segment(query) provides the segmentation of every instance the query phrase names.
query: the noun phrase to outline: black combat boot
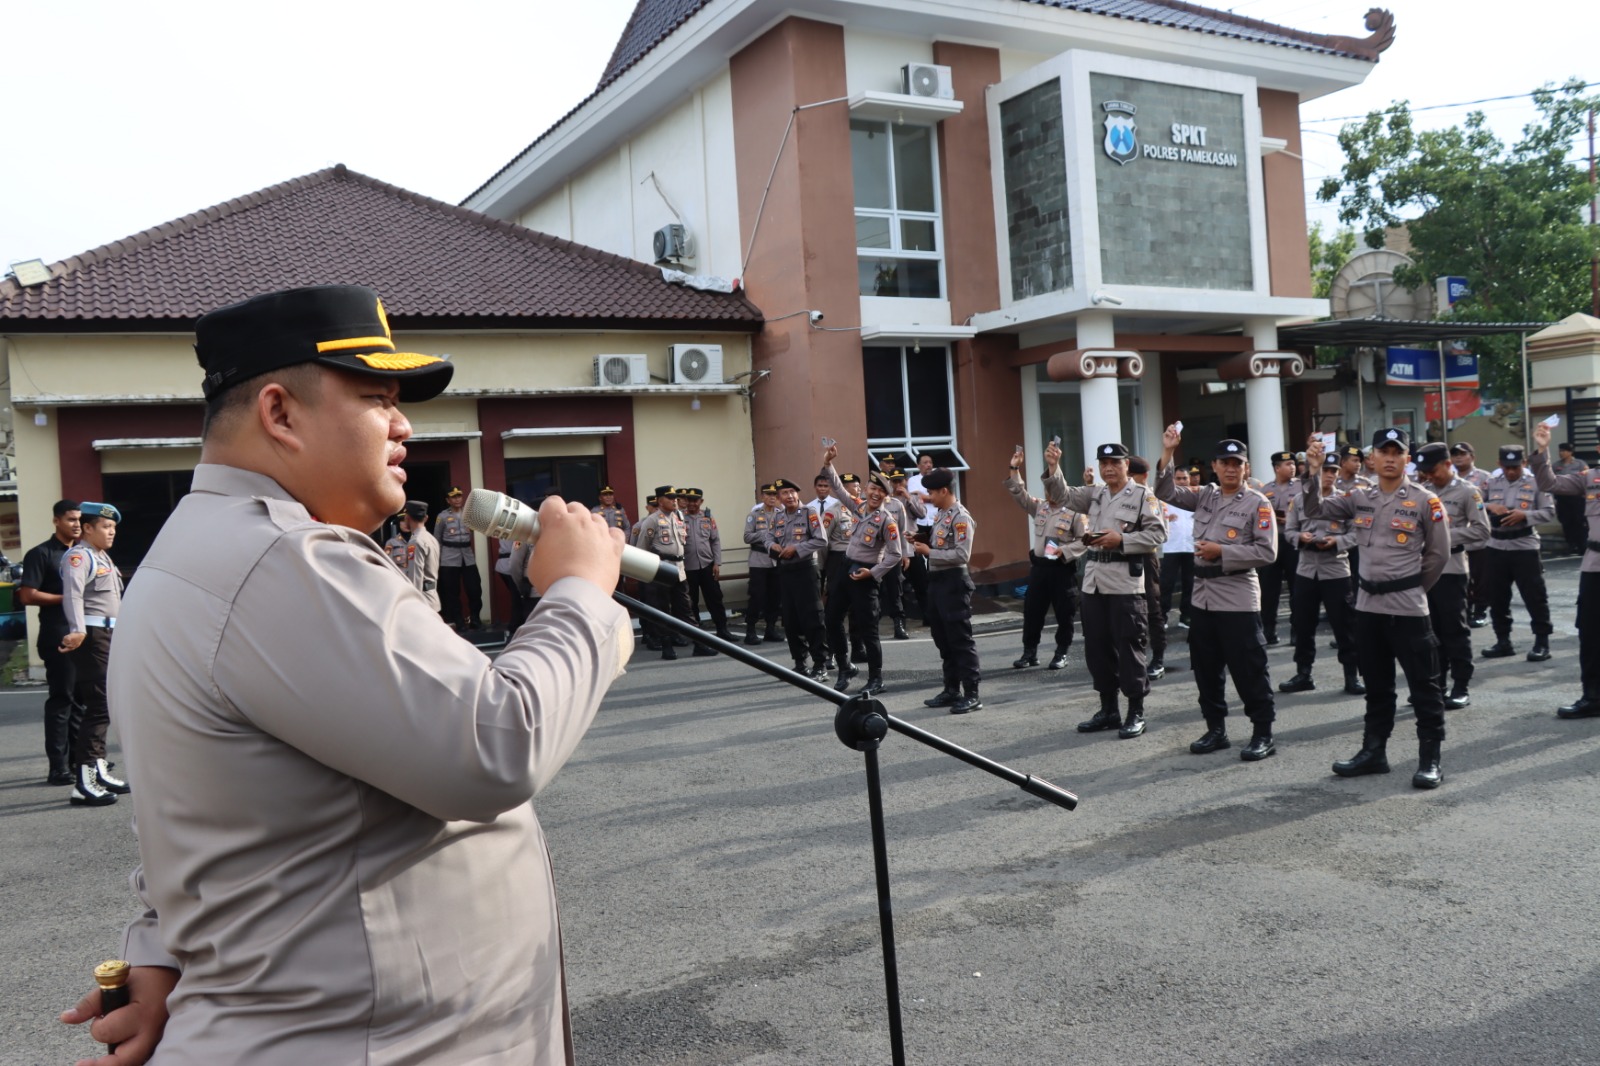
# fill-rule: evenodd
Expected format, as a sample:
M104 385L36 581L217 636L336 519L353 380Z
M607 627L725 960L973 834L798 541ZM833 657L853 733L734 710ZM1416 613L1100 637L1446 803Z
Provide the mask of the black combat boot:
M1365 695L1366 687L1359 675L1357 666L1347 664L1344 668L1344 693L1351 695Z
M983 704L979 695L979 689L976 683L963 684L963 697L951 705L950 714L966 714L983 709Z
M1435 740L1419 740L1419 760L1418 769L1412 779L1413 787L1421 789L1433 789L1442 785L1441 756L1441 741Z
M894 619L894 628L893 637L897 640L906 640L910 639L906 626L904 617Z
M1264 635L1266 646L1277 646L1280 642L1275 628L1265 630Z
M1055 653L1046 668L1053 671L1063 669L1068 665L1068 650L1071 645L1057 646Z
M665 661L675 661L678 657L676 651L674 642L670 639L666 639L660 642L661 652L661 659Z
M947 681L943 689L933 697L923 701L926 707L941 707L950 706L960 701L961 693L954 683Z
M1158 680L1165 676L1166 668L1162 657L1158 656L1151 660L1146 670L1147 680L1152 681Z
M1540 634L1535 636L1534 644L1526 656L1526 662L1539 662L1548 660L1551 656L1548 644L1548 635Z
M1472 614L1469 620L1469 624L1470 628L1485 628L1489 623L1487 611L1477 611Z
M877 674L870 674L868 681L861 691L865 695L874 696L880 694L886 690L881 675Z
M734 643L737 639L728 627L725 625L716 631L719 638L730 643Z
M693 643L692 657L714 657L719 654L716 650L695 640Z
M1508 635L1498 637L1495 644L1481 652L1481 657L1491 659L1495 658L1510 657L1516 653Z
M647 634L643 636L643 643L647 650L652 651L660 651L662 646L660 640L652 634Z
M1077 730L1083 734L1121 727L1121 722L1116 693L1100 693L1101 708L1090 719L1078 724Z
M1012 663L1013 669L1019 669L1039 666L1037 655L1037 645L1024 645L1021 655Z
M1232 747L1226 732L1224 720L1218 719L1207 719L1208 729L1204 735L1190 744L1190 751L1195 754L1207 754Z
M1600 717L1600 696L1585 690L1583 694L1578 700L1571 704L1559 707L1557 711L1558 718L1569 720L1594 717Z
M1279 684L1278 690L1283 693L1295 693L1315 690L1316 686L1313 678L1309 670L1304 668L1298 668L1296 673L1289 679Z
M1446 710L1457 710L1467 707L1471 701L1468 691L1468 682L1464 679L1458 678L1453 683L1443 702Z
M778 634L773 626L769 626L765 628L764 643L784 643L784 638Z
M757 645L761 643L761 637L756 625L752 623L747 626L747 632L742 643L752 646Z
M1128 709L1127 714L1120 727L1118 733L1120 739L1130 739L1142 735L1146 730L1146 724L1143 714L1143 696L1129 696L1128 701Z
M1386 755L1386 738L1381 738L1369 733L1364 735L1362 747L1358 753L1350 759L1333 763L1332 770L1336 775L1347 777L1390 772L1390 767Z
M1276 749L1271 730L1271 725L1258 723L1254 727L1252 738L1240 754L1241 761L1261 761L1275 754Z

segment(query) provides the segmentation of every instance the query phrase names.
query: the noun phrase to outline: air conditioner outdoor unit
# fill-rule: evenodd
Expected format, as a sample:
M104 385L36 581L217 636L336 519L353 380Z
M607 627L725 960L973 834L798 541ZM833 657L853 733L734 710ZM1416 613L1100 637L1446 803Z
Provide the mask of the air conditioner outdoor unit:
M670 346L671 383L679 385L723 384L722 346L712 344L678 344Z
M673 223L662 227L655 232L653 239L653 249L655 261L659 263L674 261L693 257L693 242L684 225L677 223Z
M911 63L902 68L904 95L943 99L954 99L951 67L941 65L917 63Z
M647 358L644 354L605 354L596 356L594 362L594 385L599 386L619 387L648 385L650 381Z

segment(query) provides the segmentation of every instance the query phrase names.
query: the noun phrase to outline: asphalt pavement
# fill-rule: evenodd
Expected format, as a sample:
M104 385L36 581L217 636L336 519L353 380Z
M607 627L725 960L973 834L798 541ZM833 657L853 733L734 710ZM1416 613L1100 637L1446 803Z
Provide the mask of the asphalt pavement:
M1339 666L1322 640L1313 694L1278 697L1278 756L1254 765L1237 759L1249 728L1235 708L1233 750L1195 757L1186 748L1202 729L1187 668L1155 684L1144 738L1074 732L1096 707L1077 645L1067 671L1011 670L1019 635L993 615L980 639L986 709L960 718L920 706L938 686L937 654L920 627L907 642L886 641L886 708L897 717L1081 795L1072 813L893 732L880 751L908 1062L952 1066L1190 1064L1569 1064L1600 1062L1600 936L1594 923L1600 880L1600 720L1559 722L1553 708L1576 696L1575 558L1547 563L1557 627L1551 662L1480 661L1470 709L1449 713L1442 789L1414 791L1415 727L1403 713L1390 748L1393 774L1345 780L1328 769L1360 745L1361 700L1341 694ZM725 657L664 662L640 648L573 760L535 802L554 853L579 1063L688 1066L888 1063L890 1059L862 756L834 738L832 708ZM9 952L0 1011L0 1063L67 1063L93 1046L53 1017L87 989L92 965L119 952L121 928L136 906L125 879L136 855L127 806L79 810L43 781L37 690L0 693L0 904ZM1293 673L1286 644L1270 652L1274 685ZM1168 666L1187 666L1183 631L1173 630ZM1532 644L1525 615L1518 615L1518 652ZM784 646L761 645L762 654L787 665Z

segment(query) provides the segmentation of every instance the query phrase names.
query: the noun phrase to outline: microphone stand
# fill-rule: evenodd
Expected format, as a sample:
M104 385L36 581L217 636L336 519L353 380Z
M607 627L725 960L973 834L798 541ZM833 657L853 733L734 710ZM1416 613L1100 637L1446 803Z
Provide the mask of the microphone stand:
M687 622L617 591L612 598L653 622L837 706L834 728L841 743L864 754L893 1066L905 1065L905 1061L886 841L877 752L880 743L890 729L1013 784L1027 792L1070 811L1076 807L1079 797L1042 779L1012 769L890 715L879 700L861 693L846 695L811 678L770 661L740 645L716 637Z

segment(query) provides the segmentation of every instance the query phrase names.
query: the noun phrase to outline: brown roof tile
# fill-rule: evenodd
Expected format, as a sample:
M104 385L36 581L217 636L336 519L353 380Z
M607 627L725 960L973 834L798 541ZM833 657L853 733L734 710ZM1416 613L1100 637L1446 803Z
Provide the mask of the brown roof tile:
M362 283L381 293L395 325L573 326L760 329L761 312L742 296L700 291L665 282L656 268L429 198L350 171L341 164L200 211L53 265L50 282L24 289L12 277L0 282L0 327L63 330L115 323L128 330L183 327L208 310L264 292L311 284Z

